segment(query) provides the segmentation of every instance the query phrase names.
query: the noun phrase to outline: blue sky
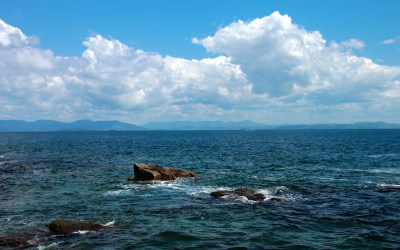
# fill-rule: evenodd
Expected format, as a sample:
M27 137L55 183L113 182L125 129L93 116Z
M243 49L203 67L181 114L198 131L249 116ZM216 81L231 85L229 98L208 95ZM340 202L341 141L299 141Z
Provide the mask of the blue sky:
M48 119L71 121L79 119L108 120L115 119L138 124L150 121L187 120L252 120L271 124L372 121L400 122L400 1L223 1L34 1L13 1L1 0L0 17L4 25L0 26L0 73L0 86L3 90L0 94L0 119L23 119L27 120Z

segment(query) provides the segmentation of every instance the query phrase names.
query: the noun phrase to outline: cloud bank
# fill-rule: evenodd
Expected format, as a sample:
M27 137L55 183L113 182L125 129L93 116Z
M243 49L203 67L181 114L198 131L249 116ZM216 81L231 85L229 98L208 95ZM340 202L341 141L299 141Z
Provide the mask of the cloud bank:
M248 119L268 123L351 122L361 120L381 120L400 122L400 80L400 67L379 65L367 58L354 56L353 50L362 49L366 44L354 38L340 43L333 42L327 43L320 32L308 30L292 22L289 16L275 12L268 16L245 22L239 20L217 30L214 35L203 38L193 38L193 42L220 56L195 60L165 56L155 52L147 52L129 47L118 40L97 35L87 38L82 44L87 47L80 57L61 57L37 47L38 38L27 36L19 29L0 20L0 119L53 119L68 121L86 118L97 120L110 120L115 119L140 124L148 121L187 120L231 120L235 121Z

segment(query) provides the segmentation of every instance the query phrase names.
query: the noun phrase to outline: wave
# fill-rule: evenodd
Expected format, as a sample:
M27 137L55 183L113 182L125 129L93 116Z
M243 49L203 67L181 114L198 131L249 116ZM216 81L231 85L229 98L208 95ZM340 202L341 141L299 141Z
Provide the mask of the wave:
M104 226L108 226L109 227L114 225L115 223L114 219L113 221L107 222L109 223L101 224Z
M399 153L390 153L386 154L375 154L369 155L367 156L371 158L375 158L390 157L399 157L400 155Z
M43 245L39 245L37 249L39 250L52 249L59 249L58 246L58 245L63 243L63 241L59 241L61 242L54 242L48 245L44 246Z
M87 234L92 232L96 232L95 231L85 230L79 230L73 233L76 234Z
M396 174L400 174L400 169L392 168L388 168L386 169L369 169L368 172L377 173L383 173Z
M166 181L158 181L136 182L125 183L118 185L116 189L107 191L103 194L106 196L121 196L128 195L140 197L147 196L152 196L155 194L150 190L161 190L164 192L175 192L201 199L206 199L210 198L210 194L215 191L222 190L234 190L241 187L232 187L213 185L196 185L197 183L190 179L176 179L178 180ZM255 189L256 192L264 195L265 197L264 202L273 199L278 199L284 201L291 202L299 198L287 187L282 185L280 186L272 186L267 188ZM252 204L256 202L245 197L237 197L232 199L240 202Z
M173 190L184 191L187 189L187 185L188 181L181 179L177 179L179 180L167 181L154 181L136 182L132 182L128 184L124 184L118 185L118 189L116 190L111 190L104 193L104 195L108 196L109 195L113 196L118 195L129 193L131 193L134 191L142 191L150 189L162 189Z
M378 187L384 189L393 189L400 190L400 185L394 184L388 184L384 183L382 184L377 184Z

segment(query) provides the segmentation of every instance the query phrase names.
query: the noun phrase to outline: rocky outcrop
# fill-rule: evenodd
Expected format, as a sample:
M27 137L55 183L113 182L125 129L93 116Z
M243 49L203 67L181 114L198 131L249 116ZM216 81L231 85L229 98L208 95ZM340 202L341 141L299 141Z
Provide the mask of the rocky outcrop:
M65 235L73 233L80 231L97 231L110 228L110 227L102 225L98 223L70 220L55 220L46 225L49 230L41 229L37 229L22 233L16 233L4 235L0 235L0 250L3 247L9 248L24 247L28 247L49 239L50 238L54 237L54 234L59 235Z
M33 230L25 233L15 233L11 234L3 235L0 236L0 246L3 247L24 247L35 244L45 239L51 235L47 232L43 230Z
M0 242L1 246L6 247L20 247L30 245L30 241L34 238L26 234L18 233L14 233L16 234L1 235L0 238Z
M242 198L240 197L244 197L249 200L254 201L261 202L259 201L264 201L267 199L266 198L263 194L259 193L258 193L254 190L246 188L238 188L240 189L230 190L223 190L215 191L210 194L211 197L219 199L232 200L236 200ZM283 203L288 203L287 201L274 197L266 200Z
M136 163L134 165L134 170L135 178L128 178L128 180L133 181L140 181L163 180L174 180L178 178L192 177L196 177L197 175L193 172L188 171L174 168L170 168L152 164Z
M81 221L69 220L55 220L46 225L46 226L52 233L59 234L69 234L80 231L98 231L103 229L107 229L108 227L97 223Z
M262 194L255 191L251 189L243 188L238 188L240 189L230 190L221 190L213 192L209 195L213 197L213 198L224 199L233 200L241 198L239 197L244 197L248 199L248 200L257 201L264 201L266 197Z

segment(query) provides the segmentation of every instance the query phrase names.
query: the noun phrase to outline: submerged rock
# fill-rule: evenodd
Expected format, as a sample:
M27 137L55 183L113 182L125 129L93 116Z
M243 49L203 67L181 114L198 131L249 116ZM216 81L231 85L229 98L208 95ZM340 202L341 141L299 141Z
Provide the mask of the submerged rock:
M24 247L28 247L49 239L50 238L54 237L54 234L62 235L69 234L80 231L98 231L104 229L108 229L109 227L97 223L81 221L67 220L55 220L46 225L49 230L41 229L37 229L22 233L17 233L2 235L0 235L0 249L3 247L9 248Z
M128 178L128 180L133 181L139 181L162 180L174 180L177 178L194 177L198 176L193 172L174 168L170 168L152 164L136 163L134 165L134 170L135 178Z
M256 191L251 189L245 188L238 188L240 189L230 190L223 190L215 191L210 194L211 197L219 199L234 200L241 199L239 198L244 197L249 200L254 201L258 201L258 202L267 200L266 198L263 194L259 193L256 193ZM268 200L271 201L283 203L288 203L290 202L275 197L273 197L269 199Z
M14 233L16 234L12 234L2 235L0 237L0 242L1 246L8 247L15 247L26 246L31 244L30 241L34 238L30 236L22 233Z
M104 225L92 222L79 221L71 220L55 220L46 225L46 226L52 233L59 234L69 234L80 231L98 231L100 230L110 228Z
M23 169L33 168L33 166L27 165L21 165L20 168Z
M0 236L0 246L5 247L24 247L35 244L41 241L47 237L49 237L49 233L43 230L34 230L24 233L15 233L11 234L3 235Z
M238 188L240 189L230 190L223 190L215 191L210 194L213 198L223 199L234 200L243 197L247 198L248 200L257 201L264 201L266 197L262 194L260 193L256 193L256 191L251 189L245 188Z

